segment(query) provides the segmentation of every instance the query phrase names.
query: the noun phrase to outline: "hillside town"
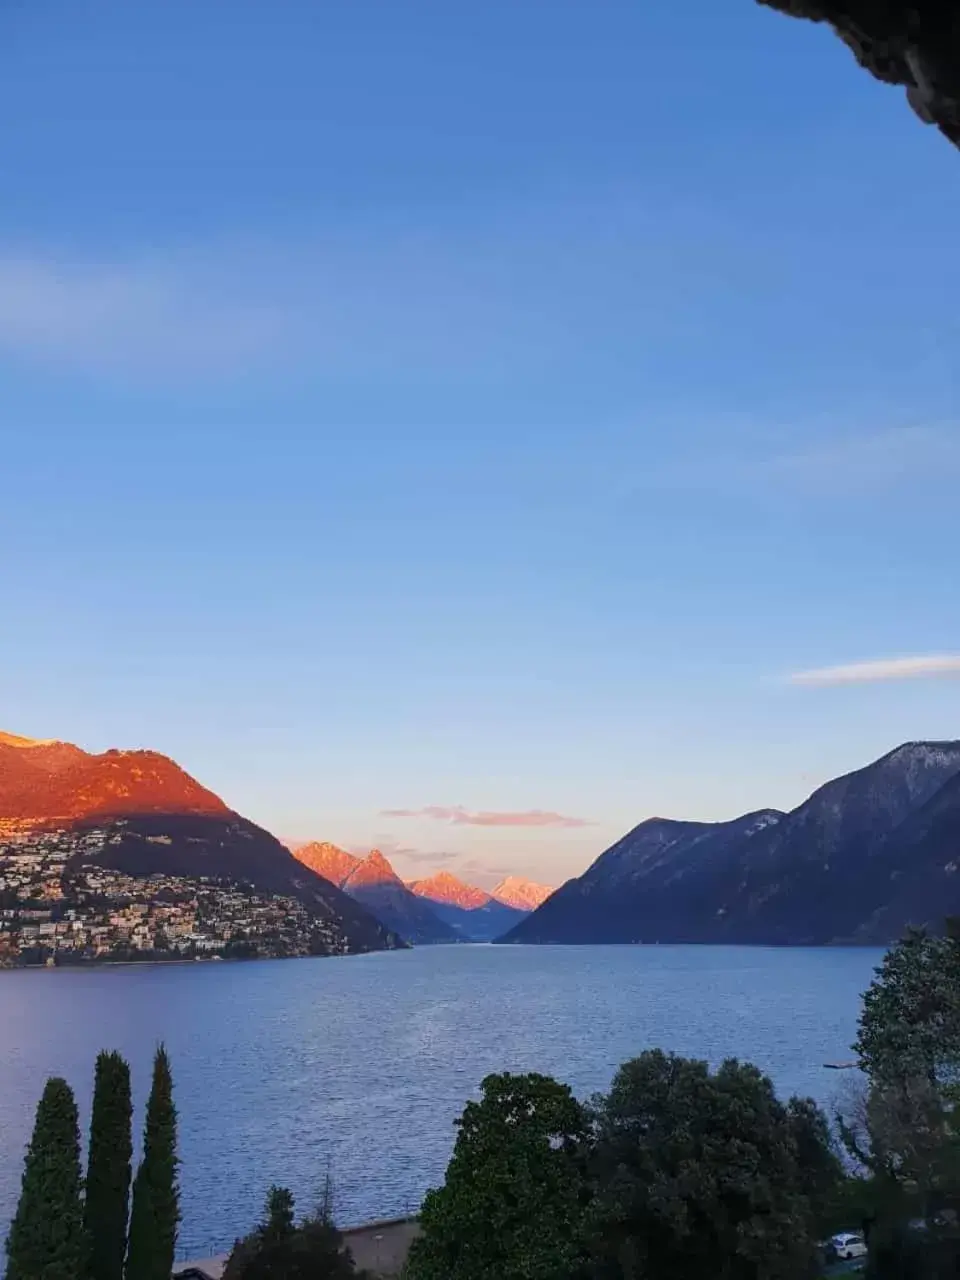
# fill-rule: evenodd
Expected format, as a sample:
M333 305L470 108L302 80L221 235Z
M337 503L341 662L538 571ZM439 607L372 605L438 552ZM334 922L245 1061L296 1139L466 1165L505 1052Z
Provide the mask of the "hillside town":
M0 840L0 967L115 962L233 958L276 958L336 952L343 948L338 933L311 916L302 904L292 897L263 894L247 883L210 878L161 875L137 878L83 860L84 855L103 848L107 832L93 828L78 840L77 833L33 833Z

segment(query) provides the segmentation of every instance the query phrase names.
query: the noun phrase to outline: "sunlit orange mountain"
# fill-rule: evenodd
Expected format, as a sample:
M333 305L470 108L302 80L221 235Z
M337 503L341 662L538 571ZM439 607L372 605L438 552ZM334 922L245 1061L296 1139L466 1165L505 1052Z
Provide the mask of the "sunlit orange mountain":
M530 912L536 909L554 892L554 888L547 886L516 876L508 876L500 881L496 887L491 891L491 895L496 901L521 911Z
M518 924L553 891L547 887L518 877L507 877L491 893L465 882L445 869L423 879L402 882L387 858L377 849L362 859L329 842L315 842L293 848L297 859L362 902L387 925L410 941L447 941L488 942L500 937Z
M447 871L442 871L430 877L411 882L409 886L416 895L430 902L435 914L454 928L465 941L488 942L500 937L522 921L529 912L498 901L492 894L464 882Z
M36 824L94 818L110 818L136 814L159 813L223 815L231 813L225 803L165 756L149 750L113 751L90 755L72 744L32 740L4 733L0 735L0 818Z
M492 901L492 895L461 880L447 871L441 871L428 878L408 882L408 886L413 893L430 901L469 910L474 910L484 907Z
M405 885L381 851L373 850L365 858L359 858L336 846L325 842L315 842L294 849L294 856L305 865L318 872L364 906L387 926L407 941L420 944L455 942L461 940L454 929L439 917L426 902L421 900Z
M138 877L160 874L191 877L204 876L248 884L265 892L296 897L325 928L333 949L341 951L374 950L397 945L398 939L350 896L296 860L277 839L236 812L167 757L149 750L112 750L93 755L72 744L0 733L0 855L16 851L20 843L57 831L76 858Z
M294 855L300 862L339 887L343 885L360 861L356 856L329 842L312 842L304 845L291 846Z

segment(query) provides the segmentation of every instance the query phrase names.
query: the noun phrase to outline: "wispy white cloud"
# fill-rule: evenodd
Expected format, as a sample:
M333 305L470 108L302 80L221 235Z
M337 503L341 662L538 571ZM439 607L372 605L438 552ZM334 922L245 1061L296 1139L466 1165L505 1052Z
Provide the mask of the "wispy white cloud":
M402 809L382 810L381 816L412 819L423 818L445 822L452 825L464 825L485 827L578 828L591 825L589 820L549 811L535 810L511 812L507 811L483 811L471 812L460 806L428 806L418 810Z
M851 434L840 433L816 445L785 451L760 462L759 469L770 481L780 481L800 490L826 495L849 495L851 491L871 493L888 490L930 475L960 474L960 427L954 424L894 427Z
M47 367L137 378L218 378L251 372L308 368L322 376L366 376L383 372L409 375L421 369L465 372L491 361L537 362L570 337L554 320L557 308L548 301L558 287L541 264L520 263L511 276L490 245L433 245L382 238L306 242L279 249L231 244L211 247L207 253L171 254L105 263L62 260L39 254L0 252L0 355Z
M911 426L893 426L855 430L839 425L819 423L782 427L719 420L708 428L698 427L697 448L679 448L659 464L649 467L641 480L642 487L679 491L740 493L757 497L833 500L872 499L919 484L960 480L960 424L950 422Z
M422 369L455 376L464 370L549 367L596 349L598 330L621 331L618 317L629 320L631 340L685 340L689 313L683 286L701 282L717 251L706 243L698 218L682 232L653 223L641 203L627 200L530 206L512 204L499 214L487 210L430 225L387 218L330 223L287 237L221 235L202 245L141 248L107 258L51 249L49 245L0 242L0 356L102 374L173 377L306 367L320 375L368 376L383 370L413 377ZM607 234L596 237L596 219L601 210ZM681 234L684 253L665 253ZM727 246L739 262L740 248Z
M159 251L102 261L0 244L0 356L96 373L173 376L222 375L264 366L270 369L306 366L321 374L364 375L384 369L408 373L424 366L451 371L492 360L526 363L553 357L557 343L577 349L579 325L588 330L590 321L571 314L567 299L589 295L591 272L602 281L609 272L601 259L589 265L571 253L560 234L531 240L529 229L474 230L434 237L368 227L277 244L225 241L185 251Z
M818 669L795 673L789 677L791 684L807 686L832 686L862 683L883 682L911 679L960 676L960 655L926 655L861 662Z
M286 316L264 298L244 297L203 271L190 274L166 264L146 262L110 265L65 263L38 257L0 254L0 352L58 366L95 370L214 372L236 368L265 353L282 350Z

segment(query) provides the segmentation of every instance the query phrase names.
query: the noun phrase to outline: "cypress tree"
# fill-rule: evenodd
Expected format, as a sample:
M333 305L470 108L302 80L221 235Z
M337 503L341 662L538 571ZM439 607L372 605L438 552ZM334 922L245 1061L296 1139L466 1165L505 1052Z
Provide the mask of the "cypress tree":
M82 1179L77 1105L67 1081L52 1077L47 1082L37 1110L34 1130L26 1154L20 1200L7 1239L7 1280L80 1280L84 1261L84 1245L81 1197Z
M280 1242L289 1238L295 1230L294 1209L294 1197L288 1189L272 1185L267 1196L265 1218L259 1229L259 1234L264 1241L270 1243Z
M142 1158L134 1181L126 1269L127 1280L170 1280L174 1261L179 1213L179 1194L177 1182L176 1127L176 1111L172 1096L172 1082L168 1056L162 1044L155 1055L151 1092L147 1107Z
M132 1153L132 1110L130 1072L127 1062L116 1052L101 1052L97 1059L87 1169L84 1220L88 1252L88 1280L123 1280L124 1257L126 1252Z

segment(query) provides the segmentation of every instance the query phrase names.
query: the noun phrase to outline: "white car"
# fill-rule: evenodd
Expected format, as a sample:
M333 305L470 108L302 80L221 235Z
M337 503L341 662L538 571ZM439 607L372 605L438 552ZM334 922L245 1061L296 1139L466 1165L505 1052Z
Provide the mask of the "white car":
M853 1233L841 1233L832 1237L831 1244L839 1260L848 1260L863 1257L867 1254L867 1247L862 1237Z

